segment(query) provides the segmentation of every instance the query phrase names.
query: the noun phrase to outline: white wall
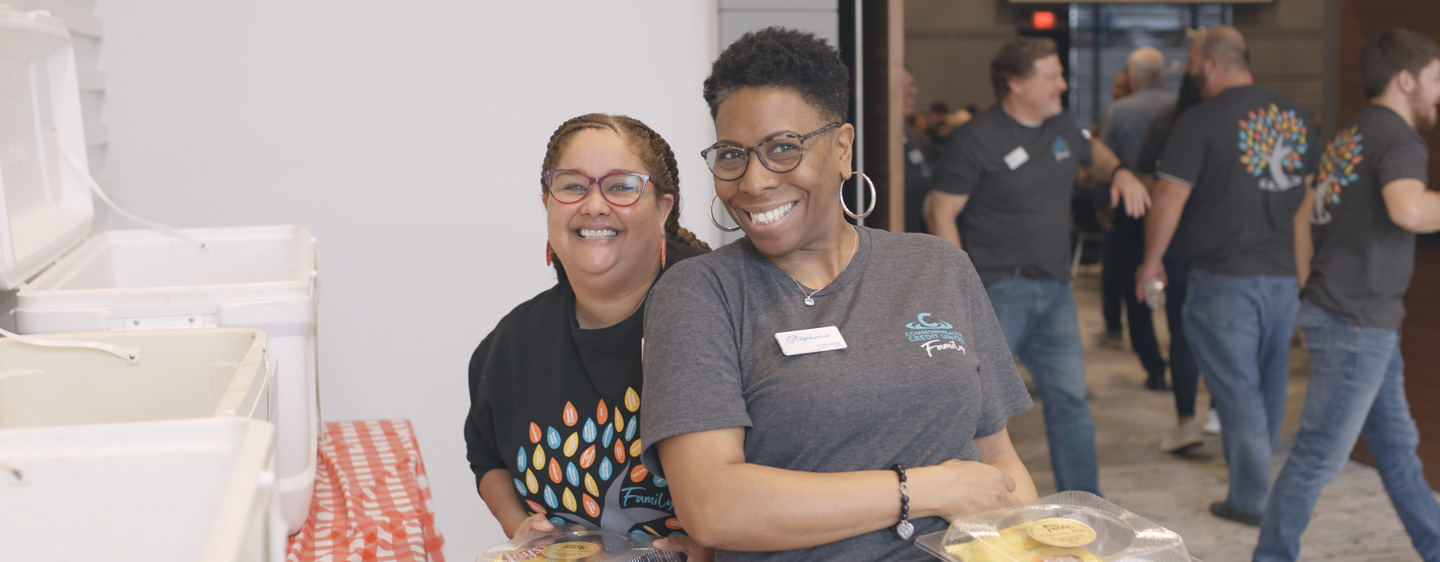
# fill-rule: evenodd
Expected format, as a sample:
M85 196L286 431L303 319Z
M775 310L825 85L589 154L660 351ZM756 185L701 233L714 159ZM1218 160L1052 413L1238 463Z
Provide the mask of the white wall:
M449 559L464 561L504 537L478 497L465 459L461 425L467 409L466 364L475 345L510 308L554 283L542 257L545 235L537 181L546 140L563 119L593 111L629 114L648 123L669 140L679 157L685 207L681 223L713 243L720 239L705 214L714 185L697 152L715 138L700 92L718 43L715 1L632 0L626 2L422 0L407 1L339 0L220 2L185 0L102 0L99 9L106 33L101 62L109 82L104 114L110 130L107 185L119 204L142 216L184 227L285 223L308 225L316 235L323 263L320 331L323 416L328 420L408 418L417 430Z
M745 33L776 25L799 29L811 32L838 48L839 42L837 0L719 0L720 20L720 44L722 49Z

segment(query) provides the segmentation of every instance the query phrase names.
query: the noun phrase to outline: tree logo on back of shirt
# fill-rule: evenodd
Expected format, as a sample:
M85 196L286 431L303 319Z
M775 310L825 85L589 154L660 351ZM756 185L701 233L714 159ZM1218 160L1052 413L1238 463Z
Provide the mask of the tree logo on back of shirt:
M1300 185L1303 181L1303 156L1308 148L1307 125L1294 110L1282 111L1273 103L1268 106L1248 113L1248 120L1239 120L1238 147L1241 152L1240 161L1251 175L1260 179L1259 188L1266 191L1285 191Z
M1326 148L1321 160L1317 176L1319 180L1311 223L1317 225L1328 224L1333 218L1326 206L1337 205L1341 202L1341 190L1360 179L1356 168L1363 160L1363 135L1358 133L1358 126L1354 126L1340 132Z

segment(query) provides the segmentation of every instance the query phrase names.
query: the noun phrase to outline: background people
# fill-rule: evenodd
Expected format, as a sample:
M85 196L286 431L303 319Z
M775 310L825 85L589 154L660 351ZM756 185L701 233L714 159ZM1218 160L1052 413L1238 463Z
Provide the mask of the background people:
M1111 228L1105 235L1102 280L1103 292L1108 295L1114 286L1114 313L1108 300L1104 303L1107 331L1113 314L1116 327L1119 326L1119 307L1123 303L1132 346L1147 374L1145 388L1164 391L1169 388L1165 380L1166 363L1160 354L1153 327L1152 310L1136 301L1133 273L1143 258L1144 248L1143 221L1121 213L1115 213L1110 222ZM1174 106L1176 95L1163 90L1165 78L1163 53L1153 47L1141 47L1130 54L1124 74L1127 78L1124 82L1134 90L1110 104L1100 124L1100 139L1109 146L1127 169L1135 170L1146 129L1158 114Z
M1145 260L1136 272L1137 298L1143 301L1142 284L1164 276L1161 259L1174 236L1190 269L1187 301L1183 311L1186 336L1217 400L1218 412L1223 425L1222 442L1230 474L1228 498L1210 506L1215 515L1252 526L1258 525L1269 491L1271 458L1279 437L1285 403L1290 343L1298 306L1296 236L1308 237L1308 215L1300 209L1320 152L1309 116L1292 101L1254 85L1243 36L1231 27L1216 27L1205 32L1192 43L1187 70L1200 85L1203 103L1185 112L1178 120L1158 164L1155 207L1147 219Z
M991 63L991 77L998 103L963 126L948 140L939 159L930 206L930 227L935 235L966 250L974 262L1012 353L1021 358L1039 389L1057 489L1100 493L1092 414L1085 400L1086 386L1078 318L1069 282L1071 273L1070 216L1077 166L1086 165L1094 177L1113 178L1112 205L1123 199L1129 213L1139 216L1149 203L1144 186L1100 142L1092 143L1062 109L1060 96L1067 88L1054 41L1022 37L1005 44Z
M1425 36L1402 29L1389 29L1370 41L1360 55L1360 72L1370 105L1339 128L1339 133L1324 147L1311 219L1314 235L1314 256L1298 319L1313 360L1300 427L1266 508L1254 561L1293 561L1299 557L1300 541L1322 489L1339 473L1359 437L1364 437L1389 496L1418 553L1426 560L1440 560L1440 511L1416 453L1419 437L1405 394L1399 330L1405 312L1403 299L1413 271L1415 234L1440 231L1440 193L1427 189L1428 145L1416 130L1435 127L1440 96L1440 46Z
M913 124L915 113L915 103L918 96L918 89L911 71L907 66L904 70L905 84L903 102L903 109L906 117L904 129L903 150L905 181L905 232L923 233L928 232L925 222L924 207L929 194L934 156L933 150L925 136Z
M715 122L717 143L703 151L715 177L717 197L747 236L710 254L677 265L653 289L646 316L644 441L647 467L667 478L687 531L700 543L717 547L720 560L930 560L930 555L912 545L912 537L946 528L946 520L1034 499L1037 493L1008 436L1007 421L1031 405L973 267L964 253L934 237L852 227L839 190L850 177L855 128L846 122L848 71L833 48L809 33L771 28L745 35L722 52L703 88Z
M663 479L633 477L645 473L639 461L638 420L642 387L640 351L645 298L654 280L670 265L706 250L705 244L679 226L679 184L674 154L664 140L645 124L625 116L587 114L566 121L552 135L544 158L540 197L545 207L549 237L545 259L556 268L559 283L511 311L474 351L469 368L470 411L465 422L466 452L482 498L511 538L532 528L548 532L555 525L577 523L616 531L673 534L679 526ZM693 561L712 556L681 535L665 548L689 550Z
M1161 260L1166 277L1165 299L1166 319L1169 335L1169 365L1177 415L1177 425L1162 438L1160 445L1162 452L1181 453L1203 442L1202 432L1196 419L1196 405L1201 375L1185 334L1183 312L1188 290L1188 270L1180 258L1178 244L1171 244ZM1198 84L1190 73L1183 76L1174 107L1164 109L1147 127L1135 164L1135 171L1148 186L1155 186L1157 163L1176 120L1187 110L1202 101ZM1203 433L1218 434L1220 428L1212 394L1210 408L1203 427Z

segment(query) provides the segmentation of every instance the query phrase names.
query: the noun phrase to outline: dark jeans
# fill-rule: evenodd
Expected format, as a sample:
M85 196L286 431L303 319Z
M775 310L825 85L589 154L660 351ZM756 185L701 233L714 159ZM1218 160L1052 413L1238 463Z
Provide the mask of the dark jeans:
M1172 385L1178 417L1194 417L1200 376L1200 371L1190 347L1184 326L1182 311L1185 304L1188 290L1188 270L1172 252L1167 252L1163 260L1163 264L1169 284L1166 290L1166 314L1170 335L1169 354Z
M1105 235L1102 275L1102 308L1106 321L1106 329L1112 333L1120 331L1119 310L1123 301L1129 331L1131 345L1148 375L1153 379L1163 379L1166 364L1160 353L1153 326L1152 311L1148 306L1138 301L1135 292L1135 272L1143 260L1144 248L1144 233L1143 220L1132 218L1122 212L1116 212L1112 224L1112 230Z

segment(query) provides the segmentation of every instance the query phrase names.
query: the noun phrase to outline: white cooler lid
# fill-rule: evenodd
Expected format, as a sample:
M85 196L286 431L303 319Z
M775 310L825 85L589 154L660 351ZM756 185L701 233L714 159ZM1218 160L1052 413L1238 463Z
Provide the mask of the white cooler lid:
M93 204L84 179L67 160L66 153L83 169L88 167L79 89L72 39L61 20L43 12L22 12L0 4L0 289L9 290L28 280L86 238L92 229Z

